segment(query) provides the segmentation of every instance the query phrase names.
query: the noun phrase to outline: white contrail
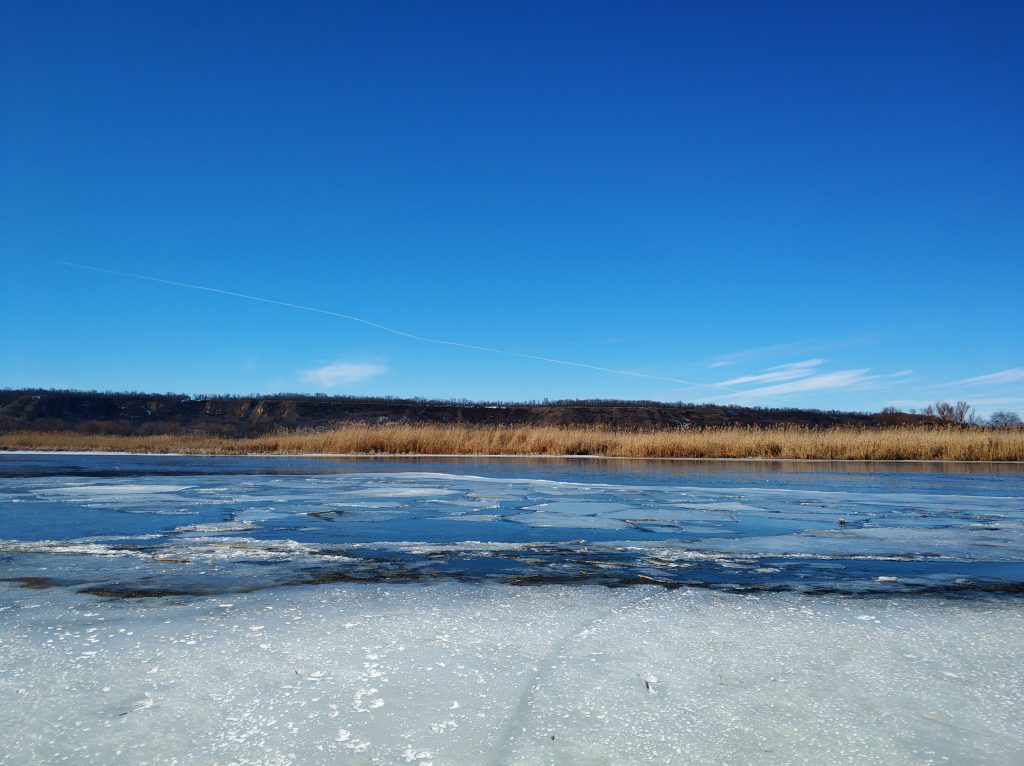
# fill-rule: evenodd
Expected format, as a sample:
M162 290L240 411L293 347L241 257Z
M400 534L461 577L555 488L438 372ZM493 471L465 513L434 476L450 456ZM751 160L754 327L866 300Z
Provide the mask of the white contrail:
M55 261L61 265L86 270L229 296L262 303L292 308L348 320L370 326L389 333L421 342L458 347L479 351L610 373L695 386L704 385L687 380L607 367L488 347L448 340L425 337L394 328L359 317L338 312L216 288L192 284L65 261Z

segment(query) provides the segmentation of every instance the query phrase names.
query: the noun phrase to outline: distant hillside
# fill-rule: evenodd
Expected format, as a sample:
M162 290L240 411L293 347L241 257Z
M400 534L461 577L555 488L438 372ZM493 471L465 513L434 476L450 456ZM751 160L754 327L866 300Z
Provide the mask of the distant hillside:
M601 426L623 430L669 430L721 426L766 426L793 425L824 429L839 426L880 426L935 423L935 418L899 413L876 414L794 409L777 409L645 401L577 400L513 403L284 394L268 396L191 396L187 395L40 390L0 390L0 431L27 430L71 430L84 433L138 435L177 433L195 431L218 436L256 436L280 429L320 429L347 423Z

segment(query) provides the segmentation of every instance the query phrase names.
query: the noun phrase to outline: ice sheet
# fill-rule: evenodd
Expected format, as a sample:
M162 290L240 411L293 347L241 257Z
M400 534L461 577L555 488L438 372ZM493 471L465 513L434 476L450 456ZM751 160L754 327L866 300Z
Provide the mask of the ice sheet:
M472 580L633 582L638 579L719 587L853 591L950 590L957 593L1024 590L1024 481L1021 474L951 475L892 473L775 475L760 481L742 473L682 472L677 476L633 475L591 467L587 474L504 464L503 475L485 476L475 464L425 472L399 460L371 464L301 460L269 466L254 459L148 458L121 475L122 457L35 456L30 470L17 471L18 459L0 456L0 550L10 555L9 577L53 579L95 588L192 593L343 579L427 579L443 576ZM459 543L469 540L511 545L498 556ZM447 548L444 557L416 552L441 543Z
M1024 699L1024 472L770 471L727 464L618 469L598 463L505 463L45 455L0 458L0 730L5 734L0 763L306 764L310 763L449 764L1024 763L1021 710Z
M449 585L328 585L287 588L215 598L125 600L94 598L63 588L28 590L0 585L0 763L280 764L533 764L794 763L833 764L1020 763L1024 757L1024 644L1024 610L1013 600L859 599L772 594L755 597L686 589L547 586Z

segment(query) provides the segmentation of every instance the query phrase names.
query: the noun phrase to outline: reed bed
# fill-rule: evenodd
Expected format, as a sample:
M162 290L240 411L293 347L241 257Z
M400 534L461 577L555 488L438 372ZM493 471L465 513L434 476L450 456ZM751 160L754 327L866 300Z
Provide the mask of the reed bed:
M889 428L838 428L818 430L795 427L762 428L734 427L672 431L618 431L607 429L542 426L394 425L347 424L331 430L285 431L249 438L228 438L197 433L141 436L96 435L67 431L42 432L20 431L0 433L0 450L107 451L150 453L218 454L507 455L545 455L653 458L748 458L777 459L1002 461L1024 461L1024 429L895 427Z

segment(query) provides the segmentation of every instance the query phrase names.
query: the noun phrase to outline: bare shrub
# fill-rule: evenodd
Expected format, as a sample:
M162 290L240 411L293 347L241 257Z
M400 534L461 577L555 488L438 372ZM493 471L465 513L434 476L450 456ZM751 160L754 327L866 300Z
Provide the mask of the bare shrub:
M1005 411L996 411L990 417L988 422L991 427L998 428L1009 428L1021 425L1021 418L1015 412Z

